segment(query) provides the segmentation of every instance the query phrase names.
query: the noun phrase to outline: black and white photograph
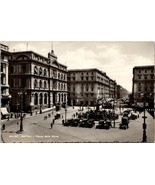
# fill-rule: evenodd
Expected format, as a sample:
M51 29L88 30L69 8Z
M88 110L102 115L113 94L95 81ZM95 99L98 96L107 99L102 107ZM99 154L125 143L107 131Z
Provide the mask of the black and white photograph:
M150 143L154 142L154 75L155 71L154 60L154 42L136 41L129 42L87 41L18 41L3 42L0 43L1 49L1 126L2 142L9 143L137 143L146 142Z
M1 184L6 185L27 185L31 184L40 185L84 185L99 185L103 184L110 185L154 184L155 149L154 144L155 132L154 104L155 90L155 51L154 0L43 0L4 0L0 0L0 14L1 18L0 25L0 53L1 75L1 103L0 154L1 164L0 168Z

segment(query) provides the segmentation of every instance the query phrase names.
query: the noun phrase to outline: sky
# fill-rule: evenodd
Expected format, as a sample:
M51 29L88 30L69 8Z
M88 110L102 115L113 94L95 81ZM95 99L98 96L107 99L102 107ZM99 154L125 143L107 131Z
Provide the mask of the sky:
M154 65L154 42L130 42L132 41L124 42L106 42L96 41L98 42L92 41L56 41L50 42L44 41L40 41L31 42L33 41L25 42L27 41L21 42L12 42L14 41L8 42L0 42L7 45L8 45L11 52L15 50L16 51L21 51L30 50L38 53L46 57L48 56L48 52L53 49L58 58L58 62L67 65L68 69L98 68L107 74L111 79L116 80L117 84L118 84L125 88L130 92L132 91L132 71L134 66Z

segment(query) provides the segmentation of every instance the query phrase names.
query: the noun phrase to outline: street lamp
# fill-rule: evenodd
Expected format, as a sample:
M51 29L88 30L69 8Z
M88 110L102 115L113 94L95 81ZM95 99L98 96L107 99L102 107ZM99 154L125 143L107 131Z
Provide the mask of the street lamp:
M114 122L114 126L113 126L115 129L115 110L116 100L114 99L113 107L113 111L114 115L113 116Z
M20 130L18 130L22 132L23 130L23 113L22 115L23 111L23 92L19 92L18 94L20 97Z
M147 128L146 122L146 118L147 118L145 114L146 98L146 94L142 93L140 94L143 95L143 104L144 116L142 118L144 119L143 128L143 135L142 142L147 142L146 128Z
M66 124L67 114L67 105L65 101L65 122Z

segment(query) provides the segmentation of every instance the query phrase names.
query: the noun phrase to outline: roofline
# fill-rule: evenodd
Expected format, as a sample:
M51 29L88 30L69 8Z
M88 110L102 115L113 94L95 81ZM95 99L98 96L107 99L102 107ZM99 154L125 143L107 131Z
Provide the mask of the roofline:
M32 50L28 51L21 51L15 52L11 52L11 54L21 54L24 53L22 54L27 53L33 53L47 60L51 60L49 58L37 53L38 52L30 51ZM67 66L57 61L58 64L66 68L67 68Z
M155 67L155 65L147 65L145 66L135 66L133 69L146 68L150 68Z
M25 53L33 53L48 60L49 58L46 57L40 54L39 54L36 52L29 50L31 51L23 51L13 52L10 53L14 54L19 54L22 53L20 54Z

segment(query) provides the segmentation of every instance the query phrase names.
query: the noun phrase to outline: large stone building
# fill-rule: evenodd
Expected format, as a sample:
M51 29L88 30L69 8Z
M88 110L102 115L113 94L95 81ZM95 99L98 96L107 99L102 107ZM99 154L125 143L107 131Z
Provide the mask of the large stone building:
M155 79L154 81L155 66L153 65L149 65L151 66L137 66L133 68L133 81L132 90L133 102L137 104L142 105L145 97L145 101L147 102L147 106L152 107L154 106L154 85Z
M8 75L9 73L8 72L9 62L8 64L9 57L10 55L8 46L1 44L0 45L0 56L1 72L1 116L4 117L7 115L10 110L10 104L11 96L9 92L10 86L9 88Z
M68 104L71 105L76 105L83 106L81 105L88 106L88 105L92 106L96 105L98 100L103 100L109 98L109 86L110 80L108 76L103 72L95 68L91 68L93 69L77 69L69 70L68 73ZM114 97L114 87L115 86L111 87L111 96Z
M116 97L117 99L117 85L115 80L109 79L109 98L115 99Z
M59 63L53 51L49 53L47 58L39 54L32 51L23 51L21 52L16 52L12 53L9 62L10 63L9 68L9 81L11 89L12 100L11 105L12 111L17 111L21 110L21 100L22 102L22 109L26 112L40 111L40 114L44 108L50 108L57 103L61 103L66 101L67 95L67 67Z

